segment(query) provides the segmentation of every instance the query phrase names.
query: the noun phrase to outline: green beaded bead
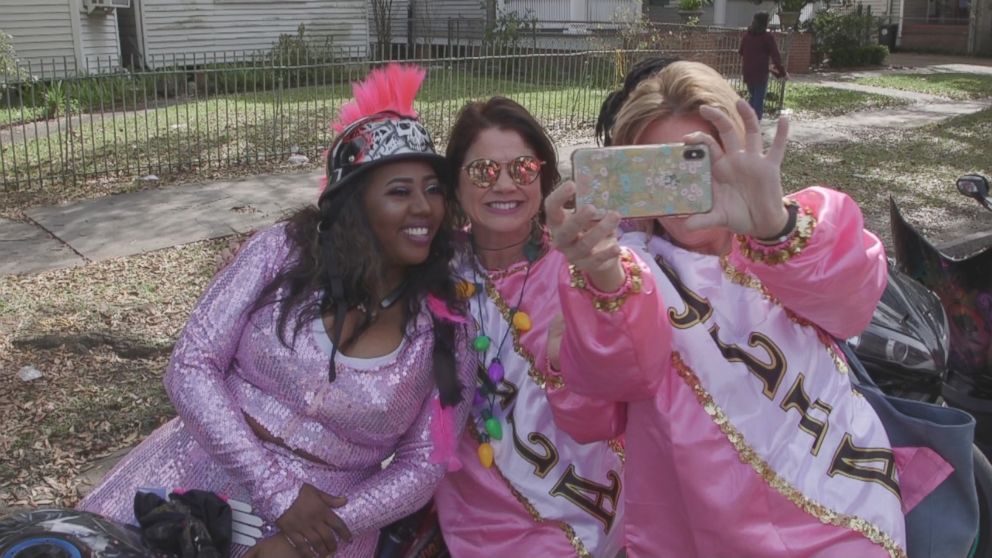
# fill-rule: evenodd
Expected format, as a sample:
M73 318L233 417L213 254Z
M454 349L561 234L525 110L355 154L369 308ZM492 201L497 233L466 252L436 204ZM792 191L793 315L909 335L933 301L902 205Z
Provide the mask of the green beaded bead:
M477 351L482 352L488 350L491 344L491 340L488 336L482 335L478 335L473 341L473 348Z
M498 419L491 417L485 420L485 428L490 437L495 440L501 440L503 434L501 425Z

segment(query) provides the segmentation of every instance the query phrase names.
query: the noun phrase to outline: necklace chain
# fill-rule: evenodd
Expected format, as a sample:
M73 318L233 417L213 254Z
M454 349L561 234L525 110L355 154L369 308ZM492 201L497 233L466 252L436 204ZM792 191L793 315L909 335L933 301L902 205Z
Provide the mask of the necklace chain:
M507 318L508 326L496 348L493 359L488 362L488 366L484 369L480 366L478 373L484 386L491 381L488 374L490 368L496 363L500 362L499 358L506 341L514 327L513 318L520 309L527 285L530 273L534 262L540 254L541 250L539 249L532 251L524 251L528 255L525 273L516 305L510 308ZM485 326L487 315L486 305L482 302L482 298L488 296L485 288L478 288L479 283L478 278L479 264L475 252L475 247L473 243L473 281L476 286L476 294L479 298L479 316L480 332L482 337L487 337ZM498 390L497 382L485 397L488 404L488 418L492 418ZM478 425L479 420L486 421L486 416L476 417L477 427L484 440L488 441L489 437L484 425ZM482 364L487 361L491 344L482 353ZM492 280L493 276L488 274L488 280Z

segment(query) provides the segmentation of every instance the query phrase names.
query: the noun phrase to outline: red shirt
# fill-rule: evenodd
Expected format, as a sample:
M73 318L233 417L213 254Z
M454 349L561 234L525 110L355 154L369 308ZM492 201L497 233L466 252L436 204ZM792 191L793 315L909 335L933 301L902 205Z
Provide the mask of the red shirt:
M747 30L743 35L739 49L739 53L743 56L742 65L743 80L746 84L753 85L767 83L769 70L769 60L773 63L778 74L786 73L782 66L780 54L775 40L772 34L767 32L756 35Z

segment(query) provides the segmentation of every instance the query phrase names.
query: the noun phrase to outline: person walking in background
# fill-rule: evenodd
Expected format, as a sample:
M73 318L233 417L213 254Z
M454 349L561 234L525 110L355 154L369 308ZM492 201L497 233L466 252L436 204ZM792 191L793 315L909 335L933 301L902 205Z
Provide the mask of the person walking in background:
M769 63L774 64L774 72L776 77L787 79L788 75L781 62L781 57L774 36L767 31L769 16L768 12L759 12L754 14L751 25L744 34L738 51L742 58L742 70L743 78L748 90L749 103L757 115L759 120L762 120L764 100L767 92L769 73Z

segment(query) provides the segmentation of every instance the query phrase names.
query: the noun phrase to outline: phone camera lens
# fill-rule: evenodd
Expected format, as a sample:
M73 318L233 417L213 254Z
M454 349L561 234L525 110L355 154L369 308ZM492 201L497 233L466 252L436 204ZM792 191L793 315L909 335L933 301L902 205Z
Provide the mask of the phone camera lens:
M689 160L693 160L702 159L704 156L704 151L697 149L692 149L684 151L684 158Z

